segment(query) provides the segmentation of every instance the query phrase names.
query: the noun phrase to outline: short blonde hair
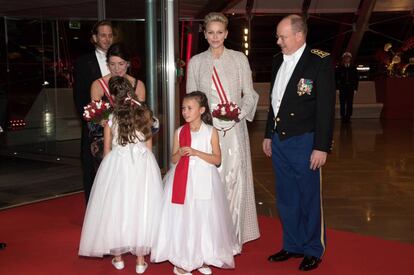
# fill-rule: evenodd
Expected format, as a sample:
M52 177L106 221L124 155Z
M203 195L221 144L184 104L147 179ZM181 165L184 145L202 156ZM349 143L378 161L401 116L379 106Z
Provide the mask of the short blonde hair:
M204 18L204 29L206 29L207 25L211 22L219 22L225 25L225 29L227 29L228 23L228 19L223 13L215 12L209 12Z

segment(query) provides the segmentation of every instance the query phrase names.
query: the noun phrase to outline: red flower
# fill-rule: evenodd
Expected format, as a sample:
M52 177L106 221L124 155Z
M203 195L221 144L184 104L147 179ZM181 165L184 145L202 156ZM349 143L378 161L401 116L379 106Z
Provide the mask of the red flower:
M234 121L238 122L239 120L239 115L241 111L237 104L233 102L230 102L222 104L221 103L217 105L217 106L212 112L212 116L221 120L230 121Z
M98 101L93 101L86 106L84 108L83 118L87 121L99 124L104 120L108 120L109 115L112 111L112 106L107 102L100 100Z

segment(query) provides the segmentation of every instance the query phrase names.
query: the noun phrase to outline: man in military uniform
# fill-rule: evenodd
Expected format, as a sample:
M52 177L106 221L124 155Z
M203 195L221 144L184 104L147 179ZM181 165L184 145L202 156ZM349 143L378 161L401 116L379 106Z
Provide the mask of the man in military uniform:
M289 15L281 20L277 27L277 42L283 53L275 56L273 62L271 89L270 93L271 97L263 148L264 153L271 158L276 176L276 196L277 206L283 229L283 249L267 258L272 262L284 261L293 258L304 257L298 269L305 271L317 268L325 251L325 227L323 217L321 191L321 179L320 168L325 164L328 153L331 149L334 119L335 92L334 71L329 54L319 50L309 48L306 44L307 27L305 19L298 15Z
M346 51L342 56L342 63L336 70L336 89L339 90L340 112L342 122L349 122L352 115L353 109L353 102L354 96L358 89L358 74L356 66L351 64L352 54Z

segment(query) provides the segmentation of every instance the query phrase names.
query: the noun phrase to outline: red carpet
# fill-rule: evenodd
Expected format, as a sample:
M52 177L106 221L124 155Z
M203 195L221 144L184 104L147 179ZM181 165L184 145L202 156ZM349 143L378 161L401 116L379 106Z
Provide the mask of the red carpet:
M122 271L117 271L110 265L110 256L103 259L91 259L78 257L77 252L84 210L83 194L79 194L0 212L0 242L6 242L8 246L5 250L0 250L0 274L124 274L135 274L134 257L130 255L126 257L126 268ZM413 274L411 269L414 261L414 245L382 240L350 233L328 230L328 249L320 267L310 274L336 275L341 274ZM301 259L296 259L281 263L267 263L267 256L280 248L281 244L281 229L278 221L270 218L260 217L261 238L244 246L243 254L236 257L236 270L227 270L213 269L214 274L235 274L239 275L254 274L308 274L297 270ZM145 274L172 274L172 266L168 263L150 264L149 268ZM192 274L201 274L196 271Z

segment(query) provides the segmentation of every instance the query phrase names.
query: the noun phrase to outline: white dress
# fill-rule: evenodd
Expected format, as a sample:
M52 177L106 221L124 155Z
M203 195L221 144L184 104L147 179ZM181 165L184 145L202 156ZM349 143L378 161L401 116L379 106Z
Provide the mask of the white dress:
M161 174L156 160L152 152L146 147L145 142L139 141L122 146L117 143L117 125L115 120L110 119L112 137L112 150L103 160L97 172L91 193L84 220L79 249L79 255L85 256L100 257L107 254L118 255L128 252L138 256L149 254L156 237L158 227L161 201L163 193Z
M234 256L240 252L240 247L237 240L223 184L216 167L197 157L190 157L186 194L184 204L172 204L172 188L175 170L175 166L171 168L164 178L165 188L158 238L151 252L151 260L155 262L169 261L174 265L189 271L199 268L204 264L211 265L221 268L234 268ZM191 132L191 147L204 152L211 153L212 149L211 143L212 127L203 123L198 132Z

